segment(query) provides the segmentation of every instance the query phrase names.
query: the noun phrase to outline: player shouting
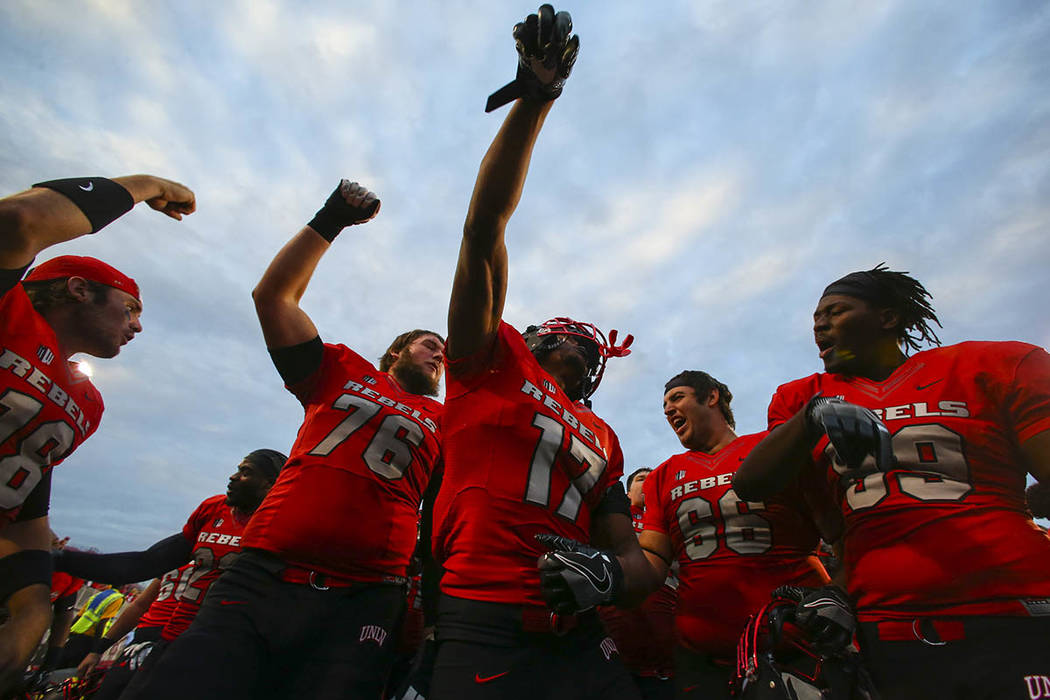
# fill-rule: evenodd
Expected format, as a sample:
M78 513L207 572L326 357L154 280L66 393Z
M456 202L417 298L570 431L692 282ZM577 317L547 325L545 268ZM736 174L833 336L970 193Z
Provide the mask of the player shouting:
M1050 680L1050 538L1033 523L1023 500L1026 473L1050 482L1050 356L1041 348L1018 342L966 342L905 355L902 349L918 350L922 341L939 344L930 324L938 323L925 288L914 277L881 266L841 277L826 288L814 312L814 336L825 371L778 387L769 407L770 434L755 447L736 473L734 488L743 499L763 499L775 493L812 458L837 490L845 523L844 567L848 588L857 608L861 649L884 698L1035 698Z
M195 210L194 192L177 183L146 174L110 179L98 177L78 178L37 183L32 189L0 199L0 605L6 605L11 616L0 632L0 696L20 678L27 660L49 624L50 545L51 535L47 517L52 469L95 432L104 410L101 395L68 358L77 352L110 359L142 329L139 318L143 306L135 280L93 257L61 256L39 264L22 280L35 256L48 247L100 230L141 201L177 220Z

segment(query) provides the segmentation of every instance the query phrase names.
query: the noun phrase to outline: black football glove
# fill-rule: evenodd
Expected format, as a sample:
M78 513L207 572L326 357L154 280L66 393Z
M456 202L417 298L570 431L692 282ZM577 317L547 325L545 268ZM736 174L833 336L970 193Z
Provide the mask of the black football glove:
M514 26L513 33L519 58L516 79L488 97L485 111L490 112L518 98L527 97L542 102L551 101L559 96L576 60L579 48L579 41L577 35L571 35L572 25L571 17L568 12L555 12L551 4L543 4L536 14L531 14L523 21Z
M616 556L580 542L553 534L538 534L535 538L550 550L538 559L542 594L549 607L557 614L564 615L586 611L598 605L611 605L623 587L623 572Z
M808 590L797 603L795 616L796 624L804 631L816 650L825 654L840 654L851 644L856 627L856 619L847 595L840 587L828 585L820 588Z
M806 423L812 437L817 438L822 434L826 434L841 462L851 470L860 470L868 454L874 458L875 466L879 471L887 471L893 468L895 463L893 455L891 437L886 427L872 411L836 398L817 396L809 401L805 410Z
M375 194L357 183L343 178L308 225L330 243L345 227L366 222L375 217L378 213L381 203Z

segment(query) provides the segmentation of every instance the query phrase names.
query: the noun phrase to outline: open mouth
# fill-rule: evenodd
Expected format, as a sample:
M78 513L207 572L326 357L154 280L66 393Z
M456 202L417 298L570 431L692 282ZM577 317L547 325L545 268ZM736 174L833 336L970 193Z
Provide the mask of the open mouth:
M668 419L673 429L676 433L680 433L685 427L687 423L686 419L683 416L677 415Z
M826 359L834 351L835 345L831 340L818 338L815 342L818 348L820 359Z

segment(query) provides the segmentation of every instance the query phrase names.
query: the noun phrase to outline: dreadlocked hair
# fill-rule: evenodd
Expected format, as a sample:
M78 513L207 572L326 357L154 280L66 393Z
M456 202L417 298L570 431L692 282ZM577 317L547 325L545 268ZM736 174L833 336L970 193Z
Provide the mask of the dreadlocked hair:
M889 297L889 305L900 314L900 324L897 329L898 341L911 351L918 351L923 343L939 346L941 342L929 322L933 322L939 328L943 328L930 302L932 296L921 283L906 272L889 270L884 262L867 272L883 287Z

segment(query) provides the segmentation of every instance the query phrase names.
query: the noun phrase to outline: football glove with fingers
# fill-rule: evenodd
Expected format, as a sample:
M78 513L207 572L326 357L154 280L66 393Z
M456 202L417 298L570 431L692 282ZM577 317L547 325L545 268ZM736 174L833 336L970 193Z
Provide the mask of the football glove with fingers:
M612 605L623 586L623 571L616 556L580 542L553 534L538 534L536 539L550 550L538 559L542 597L554 612L561 616L589 610L597 605Z
M882 421L869 409L831 397L816 396L809 401L805 410L807 427L814 438L826 434L841 462L851 470L860 470L868 455L873 456L875 467L880 471L887 471L893 468L895 461L893 456L891 436Z
M375 194L357 183L343 178L308 225L330 243L345 227L369 221L378 214L381 203Z
M488 97L485 111L490 112L520 97L527 97L542 102L553 100L559 96L576 60L579 48L579 38L572 34L572 20L568 12L555 12L551 4L543 4L536 14L531 14L522 22L514 26L513 33L519 58L516 79Z
M796 606L795 620L799 627L805 631L809 640L818 651L829 654L841 653L852 641L856 627L856 620L847 594L840 587L828 585L823 587L806 591Z

